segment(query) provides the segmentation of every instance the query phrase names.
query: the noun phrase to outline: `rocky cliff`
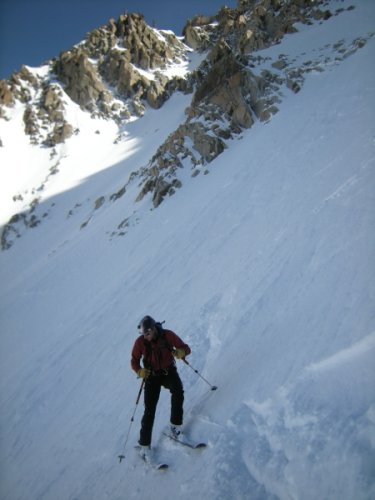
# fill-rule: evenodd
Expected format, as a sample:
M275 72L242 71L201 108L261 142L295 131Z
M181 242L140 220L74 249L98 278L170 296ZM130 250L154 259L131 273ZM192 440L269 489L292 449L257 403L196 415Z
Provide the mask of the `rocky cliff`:
M257 51L278 43L286 35L295 32L297 23L325 22L341 11L331 12L326 9L324 1L300 0L239 0L236 9L224 7L213 16L199 16L187 21L181 39L168 31L161 31L146 25L142 14L126 14L87 34L85 40L52 60L37 74L24 66L8 80L0 80L0 118L8 120L8 110L17 105L23 105L24 130L34 145L51 148L51 159L57 145L64 143L74 134L80 133L69 121L65 112L67 102L72 101L89 114L115 121L119 127L133 116L142 117L146 106L157 109L176 91L191 94L191 101L185 112L186 118L155 151L147 165L137 165L129 179L125 179L110 199L115 201L125 194L129 183L136 177L139 184L138 201L150 193L155 207L182 185L177 172L182 168L190 168L192 177L208 172L209 163L227 148L228 140L240 135L243 129L251 127L255 121L267 122L276 112L285 92L299 93L307 72L324 70L324 66L318 58L297 66L285 56L281 55L276 60L266 61ZM33 215L35 204L28 213L15 214L4 229L2 235L2 248L9 248L14 235L20 235L16 225L22 224L31 227L39 222ZM184 76L169 74L166 70L170 65L185 62L192 51L200 53L203 59L198 67ZM366 40L356 41L349 47L336 46L336 58L341 59L362 46Z

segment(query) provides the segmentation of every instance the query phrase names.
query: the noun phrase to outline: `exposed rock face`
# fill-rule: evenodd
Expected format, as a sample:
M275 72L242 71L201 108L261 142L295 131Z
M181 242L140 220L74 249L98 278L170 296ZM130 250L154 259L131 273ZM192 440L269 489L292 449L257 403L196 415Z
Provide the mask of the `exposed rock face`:
M63 93L60 86L55 83L51 83L36 75L24 65L19 72L13 74L8 81L4 80L0 81L0 118L7 118L6 109L13 106L17 101L25 105L23 117L25 133L30 136L30 141L36 145L40 144L53 146L71 136L73 127L67 124L65 117L65 106L63 100Z
M78 47L71 51L62 53L56 63L54 69L58 77L64 85L64 90L74 102L91 111L94 109L94 105L99 105L105 93L105 87L98 75L95 67L89 60L88 56L82 48Z
M4 105L6 106L10 106L14 104L14 96L8 83L6 80L1 80L0 83L0 102Z
M215 30L215 29L211 24L217 20L215 16L197 16L190 20L189 20L183 30L184 42L195 50L201 51L207 49L211 42L211 37Z
M231 38L232 48L243 54L249 54L256 50L264 48L278 41L287 33L291 33L296 31L294 24L298 22L309 23L313 19L328 19L332 13L328 11L323 11L318 8L325 2L309 0L295 0L287 3L280 0L238 0L237 8L233 9L224 6L217 15L209 18L198 16L188 21L184 29L185 43L197 50L204 50L220 37Z
M55 65L56 74L66 85L65 90L72 99L84 108L91 111L96 107L105 113L110 114L110 96L106 89L108 83L117 90L123 98L131 98L137 101L144 99L153 107L158 109L169 96L170 80L155 72L152 79L144 75L141 70L147 71L165 68L167 64L183 57L186 50L183 45L173 34L158 32L146 24L142 15L138 14L121 15L117 21L111 20L108 26L103 27L88 34L87 39L84 43L70 51L61 54Z
M113 119L120 125L132 115L142 116L147 105L159 109L175 90L191 94L191 101L186 111L185 121L159 146L146 166L137 165L127 180L122 180L121 184L107 200L103 195L97 199L91 215L79 226L84 229L96 212L107 203L115 202L127 194L129 184L135 182L138 190L137 202L150 195L154 208L182 186L180 169L189 169L192 177L209 172L209 164L227 148L227 141L253 125L256 120L266 122L276 113L284 92L298 93L303 86L305 74L311 71L323 71L319 61L307 61L299 68L283 54L275 61L267 61L255 52L276 43L286 34L294 32L296 23L323 22L333 14L319 8L324 5L324 0L238 0L237 8L224 7L214 16L198 16L188 21L184 29L184 45L173 33L156 30L147 25L141 14L125 14L88 34L83 42L60 55L40 71L32 70L24 66L8 80L0 80L0 119L9 119L9 111L16 102L22 104L24 109L23 120L25 131L33 144L53 148L78 132L66 119L66 106L70 99L92 115ZM48 214L38 214L39 197L26 203L24 212L15 214L4 228L1 237L1 245L4 250L27 228L36 227ZM186 60L190 49L186 45L199 52L205 51L205 57L199 66L184 78L167 76L163 70L173 63ZM348 48L338 43L333 48L337 53L335 60L346 57L365 45L366 40L357 39ZM122 234L137 218L129 215L117 226L118 232L113 234ZM58 173L57 164L53 165L44 183L34 191L42 191L50 176ZM51 159L57 151L52 148ZM120 133L116 141L122 141Z
M236 9L224 7L214 16L197 16L188 22L184 29L185 43L199 51L210 49L209 55L199 69L191 75L188 82L180 78L167 78L161 72L168 64L186 58L186 48L176 36L169 32L157 31L146 24L141 14L125 14L88 34L85 41L60 55L51 65L52 73L70 98L89 112L113 118L120 122L133 114L143 115L145 101L153 108L159 108L175 90L186 91L196 86L192 104L188 111L189 120L208 113L202 107L213 105L220 109L230 124L232 131L251 126L255 117L265 120L276 110L274 103L268 103L263 99L261 89L267 89L267 83L260 83L249 71L249 56L254 51L276 42L286 33L293 32L295 22L311 22L310 19L326 19L331 14L318 10L317 3L309 0L297 0L285 3L280 0L240 0ZM5 116L4 108L13 105L16 99L26 104L24 120L26 132L34 144L41 143L53 146L71 135L73 127L64 121L62 100L57 104L56 99L51 100L56 91L49 79L39 78L26 67L22 67L20 72L13 74L9 81L0 81L0 118ZM290 77L288 85L295 90L299 87ZM50 129L46 135L41 132L42 126Z
M256 50L265 48L277 42L286 34L296 31L294 26L296 22L309 23L314 19L328 19L331 14L318 9L323 2L314 2L310 0L296 0L292 2L283 2L279 0L239 0L237 8L223 7L216 16L198 16L188 21L183 31L186 44L198 51L209 50L208 56L191 76L191 82L195 89L190 107L186 110L187 120L158 149L147 168L140 170L144 181L138 200L142 199L147 193L152 193L154 206L160 203L164 196L171 194L175 191L175 181L180 167L181 169L188 158L194 177L200 172L200 168L210 162L225 149L225 140L240 132L244 128L250 128L256 119L267 122L278 110L277 105L280 99L278 89L284 84L294 92L298 92L303 80L302 76L289 71L283 79L276 73L265 71L261 74L255 75L251 69L257 65L253 60L253 54ZM157 189L161 184L164 189Z
M20 71L12 74L9 80L0 80L0 118L4 118L6 115L6 107L10 107L15 104L16 100L25 104L30 102L32 98L31 92L35 91L38 87L39 83L33 74L28 69L26 66L22 66Z
M85 41L69 50L62 53L51 64L50 72L47 77L39 77L23 65L19 73L14 73L8 81L4 80L0 81L0 117L6 117L6 108L13 106L16 100L26 104L24 119L25 133L29 135L32 143L54 146L72 135L73 127L63 119L64 107L61 100L56 102L56 83L51 83L51 76L73 101L89 112L102 115L120 122L135 113L141 116L144 111L144 102L155 108L160 107L175 89L185 90L186 82L179 78L167 78L158 71L165 68L168 64L185 59L186 47L170 32L160 32L148 26L140 14L121 15L117 21L111 20L109 24L89 33ZM42 126L50 129L48 134L42 133ZM152 71L149 78L145 75L144 71Z
M248 128L253 124L253 119L251 115L251 110L246 101L245 96L249 90L248 86L246 85L247 73L243 65L235 55L227 43L221 38L207 57L209 64L204 77L197 87L192 103L191 114L196 114L194 111L201 102L217 105L232 122L233 126L237 126Z

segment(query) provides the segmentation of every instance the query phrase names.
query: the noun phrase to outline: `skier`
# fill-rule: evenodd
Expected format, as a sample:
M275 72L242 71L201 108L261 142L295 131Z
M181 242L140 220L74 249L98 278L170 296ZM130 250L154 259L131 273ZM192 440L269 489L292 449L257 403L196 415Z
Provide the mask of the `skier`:
M144 412L141 423L139 443L141 456L144 460L151 459L151 443L152 431L157 404L162 386L170 390L171 395L170 434L176 438L180 433L183 420L183 409L184 393L183 386L176 367L175 359L183 359L191 353L190 347L186 344L171 330L165 330L152 317L147 315L141 321L138 327L141 334L136 340L132 349L131 366L138 376L144 379ZM141 368L141 359L144 364Z

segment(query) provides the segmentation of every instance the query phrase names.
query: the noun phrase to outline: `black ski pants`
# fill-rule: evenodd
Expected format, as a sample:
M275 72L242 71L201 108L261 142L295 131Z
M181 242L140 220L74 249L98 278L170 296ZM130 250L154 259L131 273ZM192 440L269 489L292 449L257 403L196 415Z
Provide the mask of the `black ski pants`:
M182 383L175 366L171 366L167 371L152 375L145 381L144 392L144 413L142 418L141 425L139 444L143 446L147 446L151 444L152 431L156 409L162 387L169 389L171 396L171 404L170 423L174 425L181 425L183 421L183 410L184 392Z

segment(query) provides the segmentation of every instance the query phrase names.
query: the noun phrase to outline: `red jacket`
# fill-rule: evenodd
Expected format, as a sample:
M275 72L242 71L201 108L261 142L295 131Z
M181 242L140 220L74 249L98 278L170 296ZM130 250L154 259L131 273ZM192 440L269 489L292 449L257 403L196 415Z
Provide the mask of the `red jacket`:
M161 370L166 369L174 363L174 357L171 351L173 349L184 349L187 355L191 353L190 347L181 340L173 331L167 330L163 330L162 333L158 333L157 338L150 341L146 339L141 334L136 340L132 349L131 366L133 370L137 373L141 367L140 363L143 358L143 365L155 372Z

